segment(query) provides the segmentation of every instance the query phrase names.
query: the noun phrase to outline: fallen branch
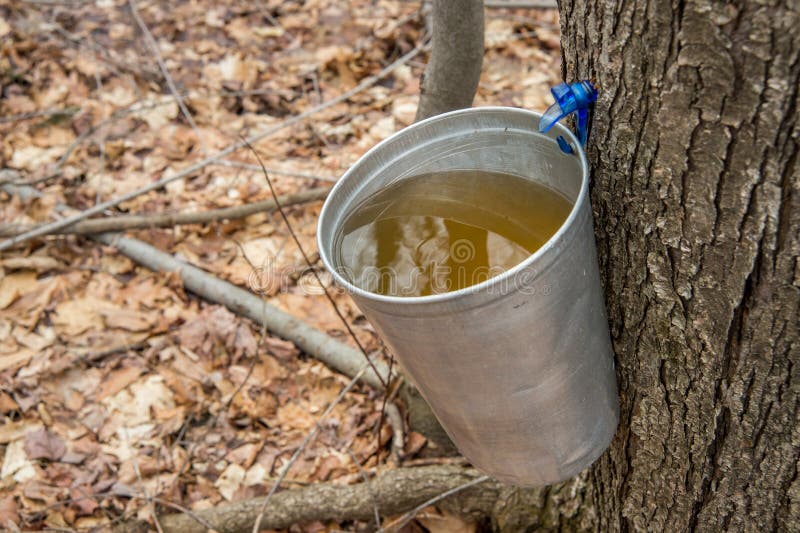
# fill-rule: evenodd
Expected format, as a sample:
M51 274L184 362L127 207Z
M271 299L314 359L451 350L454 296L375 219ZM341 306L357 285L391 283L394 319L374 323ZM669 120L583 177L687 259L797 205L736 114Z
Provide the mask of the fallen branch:
M333 339L325 333L265 302L253 293L227 282L136 239L128 238L115 233L104 233L93 236L94 239L115 248L138 263L154 271L163 272L178 271L186 289L203 298L226 306L233 312L266 326L270 332L295 344L301 349L342 374L353 377L360 371L364 363L363 353ZM374 362L380 376L371 369L364 373L361 381L380 391L382 381L389 381L388 368L380 362Z
M272 199L230 207L198 212L186 212L178 213L126 215L86 220L59 230L57 234L93 234L134 229L142 229L158 227L170 227L187 224L202 224L224 220L231 220L238 219L262 212L274 211L277 203ZM281 205L290 206L324 199L329 191L328 187L307 190L292 194L282 195L279 199ZM34 226L26 225L5 224L0 226L0 236L12 236L29 230Z
M235 313L250 319L259 325L265 325L270 332L292 342L305 352L341 373L352 378L360 372L364 363L363 353L334 339L325 333L265 302L255 294L214 276L137 239L125 237L117 233L101 233L91 237L104 244L114 247L134 261L156 272L178 272L186 289L207 300L224 305ZM374 361L380 376L370 368L362 376L360 381L378 390L382 388L382 381L389 382L389 369L384 363ZM16 194L23 198L38 198L42 194L29 186L17 186L7 183L0 186L8 194ZM70 212L66 206L55 206L63 212Z
M105 233L92 236L96 240L116 248L131 259L152 270L161 272L178 271L186 288L204 299L224 305L234 312L268 328L271 332L295 344L304 351L339 372L351 378L358 374L364 361L363 353L334 339L322 332L267 303L254 294L210 274L136 239L124 237L117 233ZM444 444L444 452L450 452L454 450L429 407L414 389L404 381L401 394L406 398L418 398L413 405L414 422L409 425L415 429L426 428L420 432L434 439L437 443ZM383 390L382 382L388 382L393 372L383 363L374 361L380 377L370 368L359 381L378 390ZM41 193L32 187L2 182L4 176L17 174L12 171L0 170L0 188L9 194L15 194L25 199L41 197ZM395 438L393 446L402 447L401 429L402 421L393 416L389 419ZM55 209L68 214L69 208L59 204Z
M359 372L346 386L342 388L337 396L328 406L323 414L319 417L311 431L309 431L301 444L296 450L286 464L282 467L278 478L273 484L269 492L262 502L259 512L254 520L253 531L256 533L260 530L260 526L263 522L265 513L271 498L276 494L281 484L287 476L290 469L297 461L322 428L321 423L324 422L336 406L352 388L368 369L375 367L372 364L363 366Z
M493 480L486 480L478 487L467 487L484 476L474 469L448 465L397 469L387 471L366 482L352 485L316 484L303 488L284 491L274 495L265 510L261 529L283 529L295 524L319 520L323 521L368 520L374 519L374 509L377 504L384 516L401 514L414 510L420 505L445 493L466 485L460 494L449 496L449 504L459 510L478 516L490 515L503 487ZM221 533L249 532L264 502L264 497L195 511L195 515L212 526ZM160 517L160 522L165 532L204 533L208 530L193 517L183 514L172 514ZM145 531L150 526L141 522L123 524L118 531Z
M155 59L173 97L185 118L194 132L197 140L206 156L207 154L207 148L204 142L194 119L187 107L171 76L160 52L158 44L144 21L140 15L135 0L129 0L128 3L133 17L136 23L143 35L146 44L150 49Z

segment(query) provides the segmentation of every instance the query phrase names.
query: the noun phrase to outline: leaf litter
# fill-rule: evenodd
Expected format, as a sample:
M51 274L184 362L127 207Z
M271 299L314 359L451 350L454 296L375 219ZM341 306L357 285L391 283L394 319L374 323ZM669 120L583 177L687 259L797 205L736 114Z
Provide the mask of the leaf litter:
M80 236L39 238L2 255L0 267L0 527L102 529L136 517L152 521L147 495L194 510L266 494L310 429L347 381L281 338L266 336L252 323L184 291L177 273L154 274L112 250ZM412 49L424 36L424 20L417 4L393 1L235 2L221 5L205 0L188 3L140 2L138 8L198 128L186 123L124 0L74 4L0 1L0 167L33 184L41 195L26 200L0 192L0 225L53 221L60 203L82 209L140 187L204 158L202 146L213 152L343 93ZM345 342L352 342L318 288L278 215L266 212L241 221L130 231L132 235L263 296L266 300ZM424 58L399 67L385 81L255 144L280 195L318 186L339 175L371 146L413 121ZM543 110L549 87L560 80L556 12L517 10L487 12L487 55L475 105L511 105ZM323 481L358 483L363 472L386 467L391 431L384 421L379 446L374 437L383 400L373 391L357 385L335 408L286 478L288 487ZM188 178L121 204L120 212L173 212L212 209L271 198L262 175L251 167L254 157L244 149L229 158L234 164L210 164ZM318 202L286 209L304 249L314 250ZM472 530L475 526L431 509L414 527L441 531ZM363 324L359 310L342 294L333 296L351 323ZM381 348L372 328L354 326L360 342L370 351ZM425 448L424 436L411 432L405 444L408 459ZM297 528L309 531L339 529L342 525L313 523Z

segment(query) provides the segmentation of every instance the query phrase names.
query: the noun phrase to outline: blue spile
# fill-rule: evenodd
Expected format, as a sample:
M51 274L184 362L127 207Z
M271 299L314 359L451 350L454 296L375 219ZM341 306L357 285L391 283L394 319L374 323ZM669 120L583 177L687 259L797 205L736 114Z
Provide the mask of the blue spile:
M592 103L597 100L598 92L588 79L570 84L561 83L551 88L551 92L556 102L548 108L542 117L539 124L539 132L545 133L551 129L558 121L572 113L577 113L577 137L583 147L586 143L588 132L589 109ZM564 146L569 144L564 141L558 143L566 153Z

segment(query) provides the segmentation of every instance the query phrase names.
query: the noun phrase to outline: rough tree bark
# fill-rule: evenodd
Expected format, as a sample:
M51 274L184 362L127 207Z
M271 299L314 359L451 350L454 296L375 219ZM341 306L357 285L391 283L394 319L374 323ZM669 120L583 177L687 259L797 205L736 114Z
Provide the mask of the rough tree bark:
M800 287L800 170L798 166L800 51L800 5L796 0L747 1L734 5L701 0L664 2L660 0L565 0L560 3L565 79L595 78L600 91L589 140L597 239L617 363L623 417L613 446L586 476L586 488L573 499L581 508L565 507L561 524L600 530L796 530L800 525L800 425L799 338Z

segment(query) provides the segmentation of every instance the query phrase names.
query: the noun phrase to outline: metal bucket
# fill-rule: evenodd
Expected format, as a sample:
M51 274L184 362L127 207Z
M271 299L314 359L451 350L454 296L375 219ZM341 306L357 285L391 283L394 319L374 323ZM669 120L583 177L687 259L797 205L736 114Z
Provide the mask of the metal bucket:
M550 484L572 477L598 458L610 442L618 422L618 404L612 350L599 275L588 191L588 168L584 152L569 129L559 124L546 134L537 133L540 114L514 108L486 107L455 111L419 122L393 135L370 150L341 179L329 194L319 218L318 241L321 258L336 280L347 291L397 357L457 447L473 465L503 482L525 486ZM545 184L575 203L566 221L545 245L516 267L487 281L457 291L422 297L388 297L359 289L343 276L334 260L337 234L344 220L359 203L395 181L420 174L457 169L476 169L509 173ZM577 150L572 155L561 152L555 139L563 135Z

